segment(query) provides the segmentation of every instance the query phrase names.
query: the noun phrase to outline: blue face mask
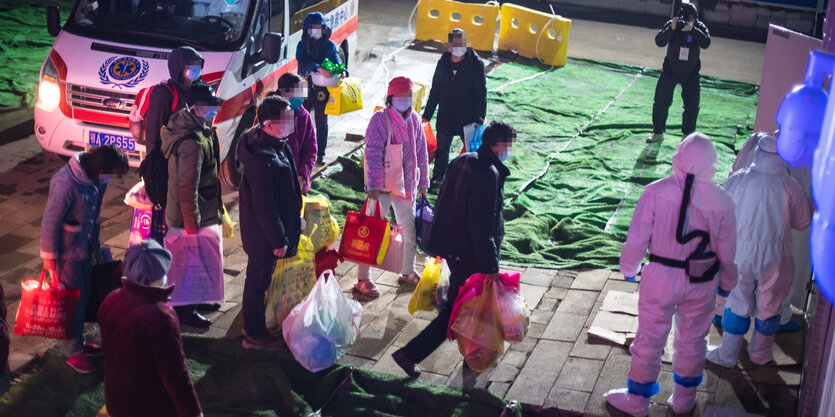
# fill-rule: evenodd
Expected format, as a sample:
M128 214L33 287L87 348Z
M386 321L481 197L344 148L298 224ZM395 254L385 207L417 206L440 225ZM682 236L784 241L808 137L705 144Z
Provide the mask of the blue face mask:
M226 0L226 3L231 6L232 5L238 0Z
M200 66L195 65L191 65L191 66L186 67L186 72L185 77L190 80L194 81L198 80L201 76L201 70Z
M394 98L392 101L392 107L399 112L403 112L407 110L412 106L411 99L407 98Z
M505 152L501 152L498 156L498 158L501 162L505 162L510 157L511 153L510 149Z
M214 119L218 113L218 107L212 106L213 107L209 107L208 112L203 116L205 120L211 123Z
M302 97L290 97L289 99L290 107L294 110L299 110L304 102L304 98Z

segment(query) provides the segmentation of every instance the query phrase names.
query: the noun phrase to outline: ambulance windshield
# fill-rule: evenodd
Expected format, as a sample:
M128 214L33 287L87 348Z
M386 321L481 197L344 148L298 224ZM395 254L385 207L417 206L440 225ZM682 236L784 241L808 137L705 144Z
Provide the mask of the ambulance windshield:
M224 50L238 44L246 38L243 34L247 29L248 16L251 16L250 0L79 0L65 27L70 31L83 35L121 42L171 46L188 45L200 50Z

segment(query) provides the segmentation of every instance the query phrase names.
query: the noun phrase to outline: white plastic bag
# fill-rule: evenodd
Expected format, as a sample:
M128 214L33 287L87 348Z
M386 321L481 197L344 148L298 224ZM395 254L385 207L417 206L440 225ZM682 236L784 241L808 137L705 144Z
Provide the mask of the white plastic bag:
M136 209L143 210L152 210L154 205L148 197L145 190L144 181L140 181L132 187L126 194L124 200L125 204Z
M311 372L316 372L334 365L339 358L346 354L358 336L362 313L362 307L359 302L346 298L331 271L327 270L321 274L309 295L291 311L282 324L282 330L285 341L297 361Z
M198 234L190 236L183 228L170 228L165 238L165 248L172 253L172 263L167 275L167 283L175 285L168 304L172 306L208 303L220 303L224 301L222 239L221 224L200 228Z

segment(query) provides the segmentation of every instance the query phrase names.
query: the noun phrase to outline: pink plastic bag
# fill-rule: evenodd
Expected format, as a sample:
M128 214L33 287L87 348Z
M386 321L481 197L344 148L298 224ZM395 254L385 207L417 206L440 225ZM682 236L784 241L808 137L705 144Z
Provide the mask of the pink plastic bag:
M453 306L449 324L451 326L454 322L462 304L467 300L478 296L482 293L486 279L486 275L482 273L477 273L468 278L465 283L460 289ZM499 282L503 290L518 293L519 289L520 274L517 272L509 273L501 273ZM456 335L449 329L447 335L449 340L454 340Z
M129 245L135 245L143 242L147 240L151 237L152 223L152 210L138 209L134 209L133 219L131 224L129 241Z

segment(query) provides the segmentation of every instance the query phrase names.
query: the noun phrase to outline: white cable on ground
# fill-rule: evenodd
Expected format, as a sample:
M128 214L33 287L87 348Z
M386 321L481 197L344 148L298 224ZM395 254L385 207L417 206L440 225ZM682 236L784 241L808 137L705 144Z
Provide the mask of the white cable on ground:
M571 145L575 139L584 133L586 128L592 124L595 120L608 110L610 106L616 102L627 90L631 88L634 84L644 73L646 67L642 67L639 73L637 73L630 83L626 86L602 109L591 117L570 139L561 149L549 155L543 170L537 175L521 186L518 191L509 198L504 201L504 206L506 206L517 198L532 185L546 174L556 157Z

